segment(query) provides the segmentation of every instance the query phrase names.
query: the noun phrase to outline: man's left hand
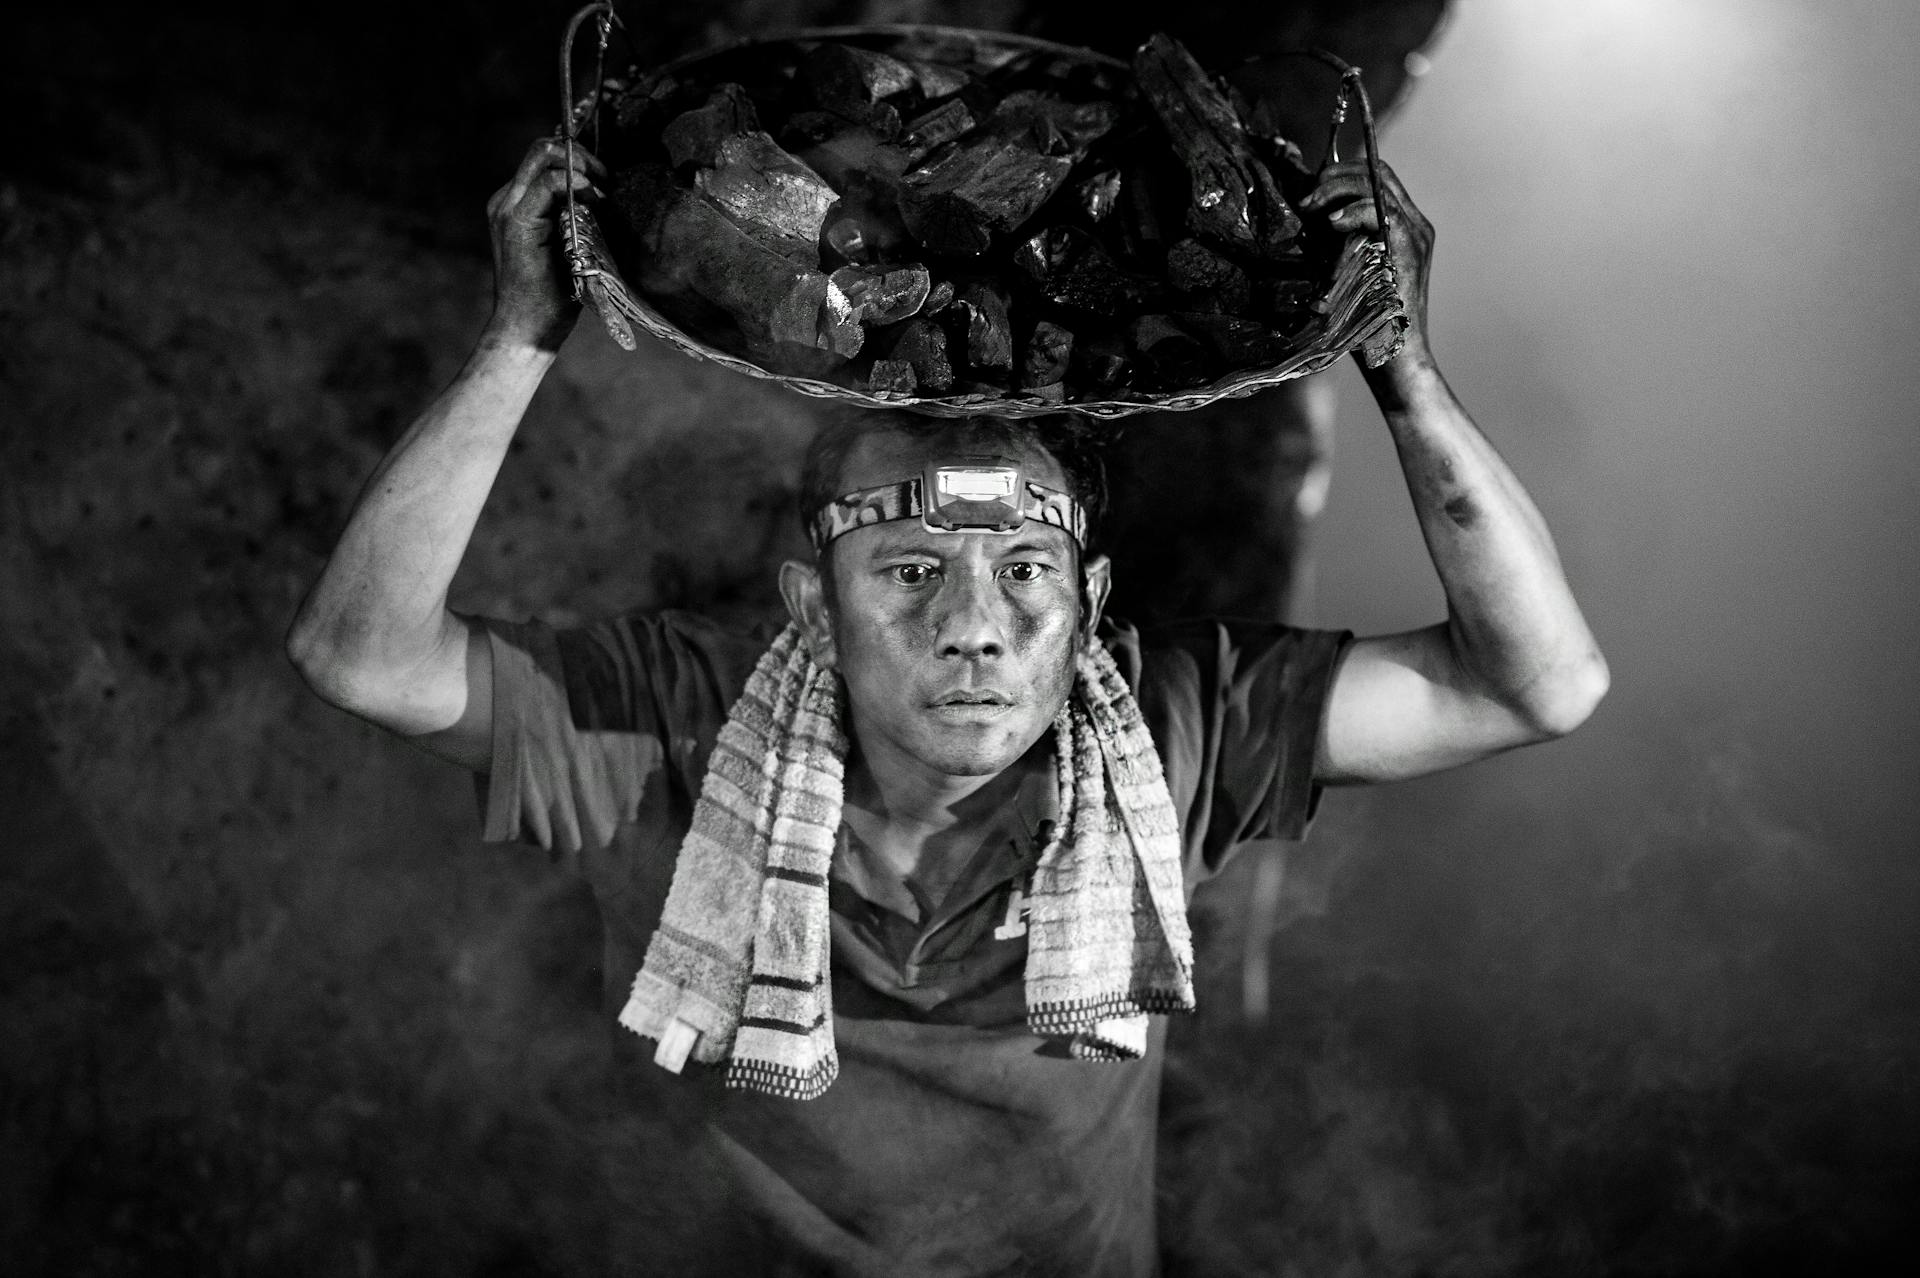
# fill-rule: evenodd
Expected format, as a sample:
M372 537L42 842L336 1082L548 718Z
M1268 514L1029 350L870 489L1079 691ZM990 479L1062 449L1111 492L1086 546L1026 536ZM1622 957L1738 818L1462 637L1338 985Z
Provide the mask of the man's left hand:
M1389 208L1389 246L1409 324L1405 342L1407 351L1424 350L1427 345L1427 306L1429 271L1435 236L1434 227L1412 201L1400 179L1385 163L1379 165L1382 194ZM1318 187L1300 201L1300 209L1309 214L1323 214L1335 231L1379 234L1380 220L1366 161L1343 161L1328 167Z

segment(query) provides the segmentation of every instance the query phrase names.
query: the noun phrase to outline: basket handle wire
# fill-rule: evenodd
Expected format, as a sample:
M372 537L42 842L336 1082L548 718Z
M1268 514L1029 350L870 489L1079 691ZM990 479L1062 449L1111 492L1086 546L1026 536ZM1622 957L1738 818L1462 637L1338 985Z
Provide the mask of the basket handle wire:
M612 30L617 26L625 36L628 29L619 18L613 0L594 0L571 15L561 44L560 59L561 108L562 124L560 130L570 148L576 141L580 127L590 119L593 131L592 143L597 149L599 142L599 116L598 106L600 86L604 81L605 61ZM585 100L575 101L573 77L573 53L580 29L591 18L596 18L595 84L593 92Z
M561 123L557 131L564 143L569 175L573 169L581 126L591 121L593 148L598 151L600 135L600 98L605 79L605 60L611 32L617 26L631 43L631 36L611 0L595 0L574 13L567 24L560 51ZM591 307L599 314L610 335L621 347L632 351L636 346L632 324L645 318L612 265L591 209L580 206L571 181L566 184L561 224L563 247L571 278L574 301ZM597 36L593 92L576 101L573 75L574 47L580 32L589 19L594 19Z
M1375 118L1361 70L1323 47L1274 51L1250 56L1237 65L1242 67L1282 57L1304 57L1323 62L1340 75L1340 82L1327 142L1319 169L1315 175L1316 183L1331 164L1339 163L1339 134L1347 121L1352 101L1357 100L1360 107L1364 147L1370 187L1379 222L1381 247L1392 264L1390 210L1384 198Z

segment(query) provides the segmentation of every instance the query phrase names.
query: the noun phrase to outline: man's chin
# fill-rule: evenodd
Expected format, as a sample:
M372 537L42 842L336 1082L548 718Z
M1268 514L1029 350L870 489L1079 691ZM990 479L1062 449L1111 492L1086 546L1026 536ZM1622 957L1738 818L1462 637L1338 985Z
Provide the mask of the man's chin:
M1014 764L1023 754L1025 750L1007 747L956 749L948 746L921 752L921 762L940 773L956 777L982 777L996 775Z
M996 775L1015 764L1046 729L1044 725L1032 733L977 729L973 731L949 729L928 735L915 752L923 764L943 774L958 777L976 777Z

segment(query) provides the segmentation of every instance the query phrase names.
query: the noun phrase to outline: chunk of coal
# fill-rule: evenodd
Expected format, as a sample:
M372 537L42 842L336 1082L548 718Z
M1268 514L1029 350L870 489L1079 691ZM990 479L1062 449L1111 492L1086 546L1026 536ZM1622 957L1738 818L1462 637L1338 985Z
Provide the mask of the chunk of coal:
M1044 156L1002 139L988 138L958 145L939 160L907 174L900 192L900 207L908 230L931 252L974 256L990 248L995 232L1008 232L1020 226L1064 184L1072 165L1066 157Z
M754 237L799 262L817 266L819 238L828 212L839 199L837 192L805 164L778 146L768 134L759 132L726 138L720 143L713 166L696 171L695 186Z
M1091 145L1107 134L1120 119L1120 106L1110 101L1071 102L1050 93L1021 89L1002 98L985 127L997 136L1022 143L1041 154L1080 159Z
M1091 336L1077 343L1072 351L1072 368L1075 381L1103 392L1110 392L1126 388L1133 379L1133 364L1125 341L1115 334L1104 333Z
M803 59L799 74L816 104L825 110L861 119L866 108L918 85L914 67L890 55L851 45L828 41L816 45Z
M973 77L959 67L949 64L908 58L907 62L923 98L932 101L945 98L958 93L972 82Z
M1204 344L1165 315L1147 315L1136 318L1128 327L1127 338L1143 375L1154 384L1169 388L1183 388L1199 385L1208 379L1208 352Z
M891 337L886 353L888 359L906 362L912 367L919 389L934 394L940 394L953 387L954 375L948 352L946 332L936 323L926 318L915 318L900 326Z
M857 309L834 277L830 276L828 288L819 323L817 345L843 359L857 355L864 345L866 332Z
M702 299L731 317L750 350L767 350L782 343L817 347L829 281L823 273L802 266L750 236L704 196L675 185L666 170L642 167L626 171L615 184L612 198L639 239L649 270L649 282L667 293L686 292Z
M824 42L814 47L802 61L798 76L820 109L871 127L889 139L899 136L902 121L896 106L883 100L917 86L912 67L884 53L835 42Z
M1005 289L996 283L985 281L973 281L957 292L953 306L966 316L966 360L974 368L1008 371L1012 369L1014 344L1009 315L1009 300Z
M1233 99L1234 110L1246 131L1285 189L1291 184L1307 185L1313 176L1298 145L1287 137L1279 121L1279 105L1274 99L1263 97L1247 100L1236 92Z
M914 395L918 386L917 378L912 364L906 360L878 359L873 362L868 381L869 388L875 391L907 395Z
M1156 203L1152 167L1144 163L1135 163L1126 170L1122 182L1118 212L1119 229L1127 255L1138 262L1152 262L1165 252L1165 236Z
M725 140L744 134L761 132L757 111L743 86L729 82L715 88L703 106L683 113L671 121L662 132L661 139L672 165L677 168L693 164L708 166L717 163L720 146Z
M871 263L895 260L917 252L892 196L888 191L871 187L863 180L848 183L843 199L829 211L822 233L822 243L830 253L847 263Z
M657 80L624 86L613 95L611 102L613 120L619 131L645 135L649 130L649 123L654 130L661 127L656 118L669 109L667 104L675 98L681 86L674 76L664 76Z
M1064 238L1043 229L1017 244L1010 256L1010 264L1036 286L1043 286L1056 269L1055 249L1064 249Z
M910 163L916 166L924 162L935 149L968 133L976 126L975 118L962 99L953 97L903 123L902 145L908 154Z
M1092 175L1075 186L1076 201L1089 220L1096 223L1104 222L1112 213L1118 203L1122 184L1122 174L1116 169L1108 169Z
M1226 246L1265 256L1280 254L1297 234L1301 223L1262 163L1254 156L1243 128L1224 95L1180 43L1163 33L1152 36L1135 54L1134 67L1137 83L1189 172L1191 187L1187 223L1195 232Z
M1172 286L1186 295L1193 310L1239 315L1247 312L1251 301L1251 286L1247 273L1234 263L1197 240L1189 238L1178 242L1169 250L1167 258L1167 277Z
M1021 387L1032 390L1061 386L1070 365L1075 335L1071 330L1050 321L1043 320L1037 323L1024 351L1021 368Z
M857 265L847 266L833 272L829 278L835 292L846 299L851 314L858 323L877 326L898 323L918 314L927 298L930 287L928 272L924 266L914 264L890 269Z
M1120 272L1110 255L1089 235L1072 226L1055 226L1030 238L1021 246L1016 264L1033 278L1043 296L1056 304L1111 317L1142 304L1144 295L1140 282Z

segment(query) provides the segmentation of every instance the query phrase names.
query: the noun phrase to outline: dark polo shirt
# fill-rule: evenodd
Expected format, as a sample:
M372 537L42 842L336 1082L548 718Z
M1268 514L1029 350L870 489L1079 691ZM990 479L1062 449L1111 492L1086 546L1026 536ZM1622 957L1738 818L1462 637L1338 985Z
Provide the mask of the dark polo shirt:
M722 1087L717 1070L693 1066L677 1077L650 1064L651 1043L623 1034L636 1107L673 1126L679 1157L627 1172L637 1227L618 1258L625 1272L671 1274L996 1275L1151 1275L1158 1271L1153 1161L1165 1018L1153 1017L1146 1057L1125 1063L1080 1062L1025 1029L1023 895L1045 833L1051 795L1022 793L1020 838L980 848L942 902L918 901L862 872L857 858L837 858L831 886L834 1025L841 1075L820 1099L796 1102ZM527 841L559 852L587 876L603 916L607 1009L617 1013L657 923L711 746L769 637L729 632L693 615L668 613L558 632L536 625L493 624L494 758L482 790L488 839ZM1250 839L1301 837L1314 807L1313 755L1326 696L1346 635L1255 623L1199 621L1142 634L1116 623L1101 635L1135 693L1161 756L1181 828L1188 893Z

